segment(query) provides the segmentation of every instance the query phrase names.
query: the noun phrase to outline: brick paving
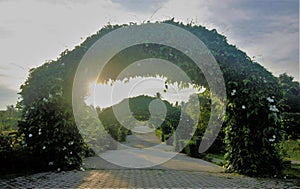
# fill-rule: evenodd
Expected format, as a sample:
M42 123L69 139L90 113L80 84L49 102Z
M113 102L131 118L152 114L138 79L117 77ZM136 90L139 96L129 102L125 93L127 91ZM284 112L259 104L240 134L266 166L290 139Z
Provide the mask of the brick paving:
M265 179L258 179L222 173L212 173L188 171L165 170L134 169L130 170L122 169L124 170L98 170L78 171L58 172L60 173L53 172L39 173L28 176L24 176L11 179L0 180L0 188L12 188L10 189L19 188L300 188L299 181L293 180Z
M28 188L104 188L300 188L300 180L264 179L257 179L234 174L224 173L224 169L214 164L198 159L189 157L183 154L177 154L174 158L162 164L145 169L128 169L114 165L98 157L91 157L86 160L85 165L86 171L78 171L76 170L64 172L50 172L40 173L8 179L0 179L0 189L5 188L11 189ZM134 147L144 147L149 144L150 139L153 144L154 138L148 138L147 141L139 142L139 135L130 137L126 143ZM106 157L114 158L118 154L118 150L113 152L107 152ZM148 153L140 157L148 158L152 155ZM135 159L129 156L126 158L134 160ZM151 160L156 160L154 156ZM167 145L164 150L168 149ZM139 150L144 153L143 149ZM165 153L172 153L168 151ZM137 156L142 154L136 154Z

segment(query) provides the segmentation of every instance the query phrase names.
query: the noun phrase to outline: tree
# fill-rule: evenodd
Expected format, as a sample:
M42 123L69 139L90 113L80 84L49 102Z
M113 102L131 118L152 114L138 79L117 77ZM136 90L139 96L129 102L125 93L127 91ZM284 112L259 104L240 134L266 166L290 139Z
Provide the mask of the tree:
M13 105L8 105L10 106L7 106L5 111L0 111L0 131L5 130L16 130L17 128L19 116L19 112L18 111Z
M280 87L281 85L283 97L285 100L285 107L284 111L287 112L300 112L300 83L292 80L294 80L295 79L291 76L289 76L285 73L279 75L278 80Z

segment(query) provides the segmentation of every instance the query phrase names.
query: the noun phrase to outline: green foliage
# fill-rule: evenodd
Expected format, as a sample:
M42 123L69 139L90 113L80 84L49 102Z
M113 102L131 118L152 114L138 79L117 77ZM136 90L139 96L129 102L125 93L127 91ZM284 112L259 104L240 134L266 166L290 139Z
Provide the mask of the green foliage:
M127 104L128 103L133 116L136 119L132 119L132 117L122 117L123 122L132 127L136 126L134 120L145 121L149 120L150 117L149 106L150 103L157 98L142 95L140 96L134 97L127 99L125 99L121 102L115 105L112 106L117 107L119 108L117 109L127 109L126 103ZM99 118L101 121L104 127L108 132L112 138L120 142L122 142L126 140L126 136L132 133L130 131L128 128L123 127L119 120L117 120L113 111L113 107L108 107L99 112ZM168 110L166 111L170 112L172 107L171 104L166 101L163 101L165 104ZM154 123L149 123L150 125L148 126L152 126L156 124Z
M11 132L1 133L0 134L0 175L4 175L23 172L24 173L32 171L39 171L41 167L41 162L36 158L31 156L31 154L29 153L27 148L23 142L23 136L18 136L16 131Z
M190 140L185 146L184 151L186 154L192 157L200 157L200 154L198 153L199 145L200 145L200 141L198 140L194 141L196 140Z
M289 76L285 73L283 74L281 74L278 78L279 85L281 86L284 100L285 107L284 111L287 112L292 112L297 113L295 112L300 112L300 83L292 80L295 78Z
M204 134L207 129L208 124L211 114L211 108L212 104L209 91L207 90L206 90L202 93L197 94L199 95L194 95L190 96L189 100L186 104L184 110L189 116L193 118L193 120L196 120L198 115L198 122L197 127L192 139L194 143L198 145L198 148L200 143L203 139ZM221 129L216 139L212 145L208 150L207 153L224 153L225 149L225 146L224 141L225 135L223 129ZM199 110L197 110L197 100L199 103ZM195 153L199 153L197 148L196 152L192 152ZM198 113L199 115L196 114Z
M260 65L254 62L243 52L239 50L234 46L227 43L226 37L218 34L216 30L208 30L201 26L186 25L169 20L164 22L183 28L197 36L211 51L222 70L225 81L228 99L225 131L225 135L227 167L236 172L251 175L269 175L280 172L282 167L281 157L275 147L281 139L280 112L279 102L282 98L281 89L273 75ZM19 104L22 109L23 121L20 125L20 132L25 134L25 140L32 151L36 154L40 155L48 161L56 161L57 165L64 166L70 162L79 166L82 148L82 143L70 114L71 110L70 106L73 82L76 69L85 52L100 38L109 32L121 27L108 25L102 29L96 34L86 39L82 44L71 51L65 50L57 60L46 63L38 68L31 70L29 77L21 89L22 100ZM208 89L209 87L203 73L187 56L175 49L161 45L148 44L146 45L136 45L121 52L113 58L105 67L99 78L99 82L106 82L110 79L115 80L121 71L127 66L137 60L151 57L165 59L175 64L181 69L186 72L193 82ZM178 120L175 109L161 127L163 134L168 134L173 131ZM76 154L68 160L64 160L65 152L63 146L67 145L71 140L75 142L76 147L71 149ZM198 132L196 136L200 137L207 118L204 114L205 118L201 119ZM64 98L47 103L43 101L44 98L48 99L50 94L54 97L63 96ZM123 133L118 125L114 125L107 128L112 129L111 133ZM43 145L52 145L51 154L41 151ZM50 133L42 138L38 134L41 128L43 133ZM82 89L82 98L88 94L87 89ZM175 78L168 78L170 82L176 82ZM175 137L181 140L179 132ZM147 118L137 116L142 120ZM49 136L53 137L52 143ZM120 139L116 134L115 138ZM186 86L182 82L182 87ZM107 119L107 124L111 121ZM53 145L58 145L55 149Z
M287 159L300 162L300 139L296 140L287 140L283 142L283 147L286 151L286 157Z
M119 142L122 142L126 140L126 136L130 134L131 134L130 130L122 126L120 122L116 118L114 113L112 107L108 107L108 108L103 109L98 115L101 122L103 126L110 136L115 140ZM114 105L117 106L119 105Z
M162 130L161 129L157 129L155 130L155 134L163 143L165 140L163 136Z
M4 161L6 165L7 160L9 160L13 151L13 147L12 142L13 138L12 137L8 135L3 135L1 132L0 135L0 162L3 163Z
M292 113L284 112L282 115L282 126L285 132L286 137L293 139L299 139L300 137L300 113Z
M227 118L226 122L227 126L225 130L226 136L227 152L225 156L226 160L233 163L228 163L227 165L229 169L234 170L240 173L252 176L267 176L273 174L280 175L282 168L282 158L279 151L276 148L276 144L281 141L282 132L281 128L279 110L275 107L276 102L274 99L261 94L248 94L250 99L256 99L257 108L254 103L250 101L244 104L238 104L240 100L236 97L231 100L228 104ZM237 96L241 94L236 94Z
M17 128L19 116L19 112L18 111L15 107L11 106L7 106L7 109L4 111L0 111L0 132L3 131L12 130L16 130Z
M82 139L80 135L73 119L72 112L70 112L71 108L63 100L63 98L58 95L53 97L39 99L32 103L30 107L26 110L23 121L19 123L19 133L24 134L24 142L31 155L32 156L37 158L42 161L45 169L56 169L65 170L80 167L85 151Z

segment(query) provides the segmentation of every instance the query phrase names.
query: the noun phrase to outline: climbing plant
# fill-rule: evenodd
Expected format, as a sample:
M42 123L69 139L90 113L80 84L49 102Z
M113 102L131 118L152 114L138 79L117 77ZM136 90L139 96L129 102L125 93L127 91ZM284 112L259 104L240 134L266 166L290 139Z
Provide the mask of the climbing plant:
M174 25L189 31L199 38L209 49L214 56L222 71L225 82L228 98L225 125L225 133L227 169L249 175L267 175L280 174L282 162L275 145L281 140L280 109L278 103L282 96L276 78L262 66L252 60L235 46L228 44L226 37L218 34L216 30L209 30L204 27L195 25L178 23L171 20L163 22ZM79 46L70 51L64 51L58 59L47 63L38 68L31 70L29 77L21 89L22 100L20 102L23 114L23 121L20 125L20 132L25 133L27 145L31 145L34 151L42 150L44 142L48 142L44 137L34 138L34 136L38 136L39 130L46 128L50 130L57 128L62 135L55 133L53 140L66 136L68 132L75 133L69 137L77 138L79 145L77 149L80 154L82 144L71 115L72 85L76 69L81 59L85 53L99 38L116 29L127 25L108 25L95 34L88 38ZM187 56L175 49L161 45L151 44L133 46L123 51L111 59L99 77L99 82L106 82L110 79L114 81L122 69L138 59L153 57L169 60L175 64L192 78L192 82L210 89L202 72ZM67 136L64 143L54 143L62 148L70 141ZM50 97L61 99L50 103L44 101ZM64 155L57 155L59 162L70 163L64 160ZM175 82L171 77L167 82ZM33 140L39 140L38 144L34 144ZM83 90L82 99L87 92ZM187 86L182 82L182 87ZM52 111L49 116L48 111Z

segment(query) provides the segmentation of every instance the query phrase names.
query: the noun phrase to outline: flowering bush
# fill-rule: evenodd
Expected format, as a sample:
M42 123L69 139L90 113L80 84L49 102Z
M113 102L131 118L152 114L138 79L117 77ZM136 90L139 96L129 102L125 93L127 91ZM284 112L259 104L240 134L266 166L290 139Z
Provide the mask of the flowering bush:
M282 131L280 119L280 112L277 104L280 99L280 93L274 89L276 89L276 84L272 90L270 90L271 86L263 84L265 80L253 77L251 81L246 81L230 83L231 87L237 88L235 94L236 95L229 95L228 102L225 133L226 133L225 143L227 148L225 157L228 161L226 166L229 170L252 176L267 176L280 175L283 163L282 157L277 149L276 144L280 142L282 138ZM265 89L263 89L258 85L263 85ZM270 78L268 81L273 82Z
M56 169L61 170L80 167L84 153L84 144L82 138L79 134L71 113L67 110L71 110L66 103L63 102L61 97L57 96L53 97L47 99L45 98L40 99L35 102L26 110L25 119L19 123L19 132L24 135L23 145L26 146L30 153L30 155L42 161L45 169Z

